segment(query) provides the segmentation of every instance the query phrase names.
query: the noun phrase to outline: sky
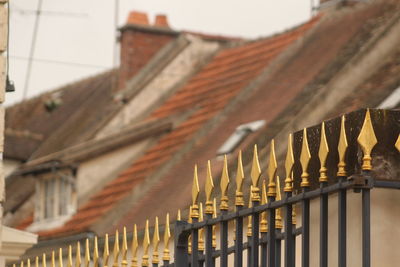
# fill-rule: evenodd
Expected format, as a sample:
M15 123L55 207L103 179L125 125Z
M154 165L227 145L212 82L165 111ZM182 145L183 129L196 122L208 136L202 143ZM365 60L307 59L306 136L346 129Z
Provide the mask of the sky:
M113 67L114 45L116 39L115 18L115 0L42 0L42 13L40 17L33 64L27 90L28 98L59 87L102 72ZM209 33L250 38L257 38L279 32L304 22L311 18L311 5L319 0L202 0L119 0L118 17L118 26L122 26L127 18L129 11L135 10L148 13L151 24L156 14L166 14L171 28L178 30L188 30ZM26 79L27 61L32 41L35 16L38 0L12 0L11 4L9 57L9 77L15 84L16 92L6 94L6 105L21 101Z

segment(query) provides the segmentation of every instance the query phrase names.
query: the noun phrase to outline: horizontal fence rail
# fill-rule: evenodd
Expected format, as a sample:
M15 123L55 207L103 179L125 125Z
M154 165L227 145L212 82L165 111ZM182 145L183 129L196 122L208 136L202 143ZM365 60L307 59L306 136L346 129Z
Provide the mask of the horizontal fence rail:
M231 182L228 169L228 161L225 155L220 182L220 198L218 214L210 160L207 164L207 176L205 180L205 203L199 202L200 187L196 165L194 169L192 192L192 199L187 220L182 220L179 210L174 229L174 239L172 240L169 214L166 215L163 235L160 239L158 218L156 217L151 238L148 219L143 234L143 240L139 245L137 228L134 224L131 241L129 243L125 227L121 236L117 231L114 237L113 248L109 247L109 236L105 235L102 241L103 247L100 255L97 237L81 246L79 242L75 246L75 257L70 245L65 258L61 249L51 254L50 259L45 255L19 263L21 267L34 265L45 267L48 260L52 267L74 266L97 267L103 266L124 267L150 266L201 267L229 266L240 267L279 267L310 266L310 258L319 255L318 267L327 267L329 252L336 249L338 267L346 267L348 262L347 251L347 199L349 190L361 194L361 261L363 267L371 267L371 188L385 188L400 189L400 181L392 180L376 180L371 176L372 164L371 152L378 142L371 119L370 110L366 110L357 137L347 133L346 119L344 115L335 127L327 127L324 122L311 132L307 129L288 137L287 151L284 163L285 177L281 180L277 174L278 165L275 153L275 141L271 140L266 179L262 178L263 173L260 166L257 146L254 146L250 175L251 185L248 191L244 189L245 177L241 151L238 156L235 181L236 185L234 207L229 206L228 190ZM337 195L337 229L328 229L329 195ZM355 160L357 148L362 152L360 172L349 172L348 163ZM311 226L318 227L319 238L317 246L319 251L311 251L311 242L310 238ZM311 200L319 203L319 218L317 226L311 224ZM328 230L337 234L337 248L329 247ZM395 145L398 154L400 150L400 137ZM335 168L330 170L331 162L335 162ZM163 238L163 248L158 248Z

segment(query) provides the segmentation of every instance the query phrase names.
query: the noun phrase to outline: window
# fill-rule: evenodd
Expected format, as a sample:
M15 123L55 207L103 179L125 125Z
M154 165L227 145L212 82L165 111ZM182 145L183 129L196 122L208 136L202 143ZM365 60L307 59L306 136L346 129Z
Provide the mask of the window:
M221 155L228 154L234 151L235 149L249 134L258 130L265 125L265 120L257 120L259 121L254 121L249 123L243 124L238 126L232 134L222 145L217 151L217 155Z
M54 220L58 220L67 217L75 212L76 208L76 201L75 182L73 177L64 173L54 172L43 177L40 177L37 181L36 188L35 221L39 222L43 221L48 222Z

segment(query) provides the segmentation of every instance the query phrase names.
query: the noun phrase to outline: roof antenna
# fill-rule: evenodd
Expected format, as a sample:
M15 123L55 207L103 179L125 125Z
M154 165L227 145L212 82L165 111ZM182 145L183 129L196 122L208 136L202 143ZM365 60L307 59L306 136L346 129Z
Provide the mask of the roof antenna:
M42 7L42 4L43 0L38 0L38 3L36 12L36 16L34 26L32 41L31 43L27 69L24 87L22 101L26 100L29 83L30 78L34 52L36 44L37 35L39 24L40 15Z

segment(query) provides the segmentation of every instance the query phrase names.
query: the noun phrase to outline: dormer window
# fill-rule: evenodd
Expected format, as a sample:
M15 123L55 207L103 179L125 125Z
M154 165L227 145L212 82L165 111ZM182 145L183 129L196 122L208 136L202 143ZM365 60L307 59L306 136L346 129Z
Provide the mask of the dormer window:
M232 153L249 134L258 130L265 125L265 120L258 120L252 122L240 125L239 125L231 135L222 145L218 150L217 153L218 156L226 154Z
M77 204L77 198L74 173L71 169L53 169L48 172L42 173L38 175L34 175L37 177L36 183L35 202L35 212L34 214L35 222L31 225L29 230L42 230L60 226L75 213Z

